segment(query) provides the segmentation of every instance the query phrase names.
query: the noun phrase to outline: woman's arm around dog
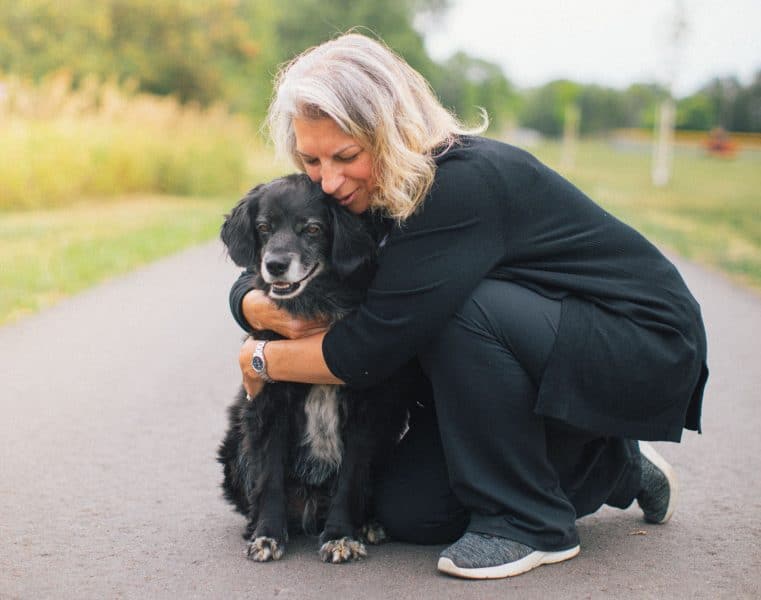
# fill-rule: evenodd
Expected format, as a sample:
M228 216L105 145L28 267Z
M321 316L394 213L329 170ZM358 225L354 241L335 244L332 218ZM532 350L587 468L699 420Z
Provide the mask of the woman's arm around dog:
M305 383L322 384L343 384L344 382L333 375L324 360L322 349L322 344L325 332L316 335L290 340L281 340L269 342L265 345L264 352L268 374L274 381L297 381ZM256 343L255 338L247 338L241 348L239 355L239 363L243 377L243 385L250 397L255 397L266 384L252 368L251 363ZM293 356L299 356L299 361L288 360Z

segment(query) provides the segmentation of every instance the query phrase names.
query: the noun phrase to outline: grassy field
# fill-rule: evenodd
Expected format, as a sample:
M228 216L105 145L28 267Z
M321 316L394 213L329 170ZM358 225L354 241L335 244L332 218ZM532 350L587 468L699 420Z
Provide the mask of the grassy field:
M31 211L0 211L0 325L48 306L95 283L217 235L222 218L236 200L236 193L222 197L200 198L150 195L88 200L71 206ZM677 152L673 182L665 188L653 189L649 177L650 159L648 147L594 142L580 143L573 168L564 171L565 175L613 213L640 230L657 243L693 260L716 267L744 283L761 291L761 153L747 152L730 161L705 157L697 149L683 148ZM255 175L252 183L271 177L277 169L265 152L255 156L249 168ZM529 149L553 167L559 163L560 145L546 144Z
M12 78L0 82L0 211L45 209L79 203L83 198L96 197L101 201L127 194L163 194L187 196L214 196L240 189L252 177L245 160L261 143L249 121L222 106L200 107L192 104L182 105L175 98L136 93L124 86L88 79L75 89L70 76L63 72L36 85Z
M162 196L142 196L105 202L91 201L60 209L0 214L0 254L2 261L0 272L0 323L10 322L51 305L60 300L105 279L128 271L193 244L210 239L217 235L223 214L233 205L234 198L197 199Z

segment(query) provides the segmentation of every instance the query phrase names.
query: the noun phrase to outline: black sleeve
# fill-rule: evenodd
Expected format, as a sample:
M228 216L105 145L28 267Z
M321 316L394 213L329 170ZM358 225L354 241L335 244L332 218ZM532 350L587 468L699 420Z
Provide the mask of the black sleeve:
M422 210L393 230L380 254L376 274L364 303L357 312L334 325L323 340L323 355L332 373L347 383L360 388L372 385L386 378L417 354L447 321L505 254L504 231L500 199L493 190L494 177L477 160L449 159L439 166L432 191L426 199Z
M254 288L252 281L254 275L250 270L246 270L241 273L240 277L236 280L231 289L229 297L230 308L232 312L233 316L236 321L247 333L251 333L253 330L244 317L242 309L242 300L246 293Z

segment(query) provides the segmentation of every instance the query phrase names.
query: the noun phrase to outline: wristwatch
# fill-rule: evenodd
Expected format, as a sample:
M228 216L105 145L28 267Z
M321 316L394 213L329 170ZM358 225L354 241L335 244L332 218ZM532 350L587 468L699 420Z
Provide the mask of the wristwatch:
M264 348L267 342L268 341L257 341L251 361L251 367L265 383L272 383L275 381L267 374L266 361L264 354Z

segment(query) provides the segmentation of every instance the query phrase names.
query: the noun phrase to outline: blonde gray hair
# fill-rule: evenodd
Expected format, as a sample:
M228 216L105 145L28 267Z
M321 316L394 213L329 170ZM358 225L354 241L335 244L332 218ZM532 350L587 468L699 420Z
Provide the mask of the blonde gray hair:
M481 133L488 123L485 113L482 126L472 129L465 128L454 115L443 107L425 79L383 43L356 33L348 33L305 51L283 67L276 78L274 97L269 109L268 122L271 136L278 152L289 156L300 170L305 170L296 148L296 139L293 124L293 118L312 119L330 117L343 132L355 138L373 156L373 172L377 184L371 199L371 207L403 222L420 207L433 182L435 171L435 155L446 151L462 135Z

